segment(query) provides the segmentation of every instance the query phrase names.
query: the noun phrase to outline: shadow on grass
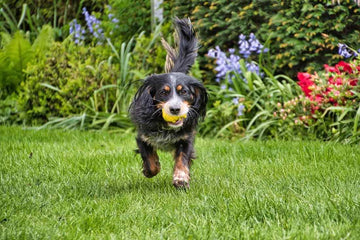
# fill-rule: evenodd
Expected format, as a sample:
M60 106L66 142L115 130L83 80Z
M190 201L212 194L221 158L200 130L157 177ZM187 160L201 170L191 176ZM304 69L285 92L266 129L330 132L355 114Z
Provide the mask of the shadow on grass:
M110 195L114 195L124 193L135 193L144 194L161 193L182 192L186 192L178 190L172 185L172 181L171 176L159 176L149 179L141 175L142 176L137 176L132 179L126 179L126 181L122 181L118 179L104 186L105 188L105 194Z

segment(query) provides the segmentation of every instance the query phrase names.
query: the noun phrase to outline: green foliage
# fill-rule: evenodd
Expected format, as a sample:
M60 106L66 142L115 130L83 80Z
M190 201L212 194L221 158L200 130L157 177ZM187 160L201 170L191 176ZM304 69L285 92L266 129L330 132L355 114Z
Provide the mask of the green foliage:
M24 36L21 32L16 32L13 37L11 37L3 32L4 39L7 39L3 47L0 51L0 93L2 92L3 97L16 91L21 83L24 79L24 71L29 63L33 62L35 58L40 62L44 57L45 53L51 44L53 40L53 35L52 28L45 25L42 29L39 35L32 45Z
M276 1L272 0L258 1L207 1L193 0L184 5L182 1L165 1L166 14L172 16L176 15L180 17L189 16L193 22L201 38L203 46L200 50L200 65L207 70L212 70L213 66L204 56L210 48L217 46L226 49L237 45L239 34L248 35L252 32L256 34L261 42L266 42L270 36L271 61L278 74L285 74L293 78L298 71L309 70L320 70L323 62L334 63L339 59L339 55L333 55L337 44L341 42L358 48L360 40L360 21L359 8L354 1L341 1L341 4L332 5L330 1L325 0L319 1ZM208 77L212 78L214 76L208 73Z
M11 124L18 123L19 121L18 115L19 113L17 107L17 95L15 94L13 94L8 96L4 99L2 99L0 95L0 124Z
M252 138L265 139L271 136L277 137L277 133L282 126L275 125L271 118L272 114L277 108L277 102L282 101L289 100L301 92L296 82L284 75L274 75L263 66L261 70L265 72L266 76L262 78L254 72L247 71L243 60L239 60L242 67L242 74L231 72L235 75L228 83L227 90L223 90L217 89L214 102L205 120L204 125L200 127L201 132L206 135L231 138L236 137L243 137L243 139L250 139ZM241 111L237 110L240 106L244 108ZM284 135L282 138L286 138Z
M146 0L135 0L131 1L125 0L109 0L109 3L113 9L114 16L119 20L120 27L116 30L114 34L123 41L129 41L134 35L139 34L142 30L148 33L151 32L151 10L150 1Z
M223 49L227 49L232 48L237 45L240 33L248 35L252 32L257 33L261 32L261 26L268 21L271 16L278 9L272 8L275 1L271 0L259 1L228 1L224 0L216 1L208 1L192 0L187 4L183 4L183 1L165 1L165 14L168 15L182 17L190 17L198 34L199 34L202 47L199 50L199 55L198 59L202 68L205 69L205 78L209 81L215 77L212 72L213 66L205 56L209 49L219 45ZM260 42L265 42L268 38L268 29L266 29L266 33L262 35L258 34Z
M80 16L82 7L86 7L91 11L95 11L102 12L108 1L84 0L79 1L63 0L37 0L33 1L23 0L6 0L6 3L0 3L2 11L0 17L0 26L4 32L4 30L10 33L20 30L29 33L31 39L35 38L40 31L43 25L47 24L51 24L56 34L57 38L64 39L67 35L67 25L71 20Z
M62 43L54 43L47 56L45 61L31 65L27 69L27 78L22 87L20 94L19 105L21 112L21 118L28 124L36 125L46 123L41 127L62 128L71 129L75 128L86 129L106 129L114 127L121 131L131 129L132 125L127 117L128 106L135 91L132 80L132 75L129 71L129 63L131 55L132 40L128 43L122 43L119 52L109 40L108 45L93 47L75 45L70 39Z
M69 41L62 43L54 43L47 55L45 61L36 62L28 67L26 71L27 79L22 85L19 101L20 108L23 112L21 118L28 123L43 123L53 116L63 117L82 112L85 108L83 102L89 104L89 99L95 90L104 85L109 84L114 84L118 76L116 69L107 62L102 55L104 52L98 49L75 46Z
M143 32L138 36L136 40L136 44L133 51L133 57L131 63L131 67L136 74L138 79L144 79L147 75L155 73L164 73L164 65L166 57L166 52L161 43L161 36L167 36L166 39L169 43L173 43L170 27L172 23L169 23L165 25L158 25L155 29L155 31L148 36Z
M322 64L326 62L331 65L339 61L340 56L335 54L338 43L345 43L358 49L360 46L360 22L359 7L352 1L343 1L338 5L332 5L327 1L319 1L315 2L311 1L289 1L275 4L276 7L280 9L276 14L272 16L268 24L263 26L273 30L275 34L272 35L272 44L271 49L273 54L274 64L278 66L283 73L294 76L296 72L305 70L309 71L322 69Z
M218 86L212 85L206 85L207 89L211 99L214 100L208 105L209 107L206 114L206 117L203 122L200 122L198 132L203 136L209 136L213 137L216 136L227 138L244 137L245 128L243 126L240 122L244 121L244 119L238 119L236 110L237 106L230 101L230 97L227 96L227 92L224 90L220 90Z

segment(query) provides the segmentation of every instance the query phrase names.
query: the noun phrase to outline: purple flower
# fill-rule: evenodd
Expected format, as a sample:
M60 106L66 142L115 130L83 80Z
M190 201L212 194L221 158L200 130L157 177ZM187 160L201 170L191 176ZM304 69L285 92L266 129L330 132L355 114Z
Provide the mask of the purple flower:
M251 62L252 63L246 63L246 67L248 71L253 72L259 75L259 68L255 63Z
M94 37L98 40L101 40L97 43L99 44L102 40L103 42L104 38L103 29L100 27L101 23L95 16L89 14L86 8L84 7L82 12L85 18L86 24L90 33L92 33Z
M108 15L108 19L113 23L117 23L120 21L118 19L113 16L115 15L111 13L109 14Z
M240 98L236 97L232 99L233 104L235 105L239 104L239 99Z
M78 24L76 19L72 20L74 21L71 21L69 25L70 25L69 32L71 34L73 34L74 38L74 42L77 44L81 44L81 40L82 41L85 39L84 34L85 34L85 30L82 28L80 24Z
M241 54L244 58L248 58L252 52L256 53L265 52L269 50L263 47L260 43L256 38L252 32L249 37L249 41L246 40L246 36L242 34L239 37L239 50L240 56L235 53L235 49L231 48L227 50L229 54L224 53L219 46L216 46L215 49L209 49L207 56L216 59L216 67L214 68L217 72L215 81L219 83L223 79L227 78L227 80L230 86L233 84L232 80L236 75L242 73L240 64ZM255 63L246 62L247 71L250 71L256 73L261 76L259 68ZM243 82L247 82L245 78L243 78Z
M258 54L260 54L262 52L268 52L269 49L267 48L263 48L265 47L261 44L253 33L252 32L249 36L249 40L250 46L249 50L252 52L254 52Z
M239 53L243 55L245 59L249 57L251 53L250 50L250 45L248 41L246 40L246 36L242 34L240 35L239 36L239 43L238 41L239 47Z
M348 46L345 44L343 44L339 43L338 45L339 49L338 54L346 58L348 58L354 55L348 51Z
M244 112L245 106L243 104L239 104L237 110L238 111L237 116L242 116L243 114L243 110Z

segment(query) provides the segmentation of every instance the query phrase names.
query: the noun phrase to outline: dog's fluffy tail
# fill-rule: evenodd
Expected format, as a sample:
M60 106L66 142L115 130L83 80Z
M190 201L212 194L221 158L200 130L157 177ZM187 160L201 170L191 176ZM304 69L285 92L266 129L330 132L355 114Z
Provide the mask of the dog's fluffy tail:
M171 47L163 38L162 43L167 52L165 67L165 72L181 72L187 74L194 63L197 55L198 43L195 32L192 26L190 19L180 19L176 17L174 21L175 29L176 29L175 42L177 46L176 50Z

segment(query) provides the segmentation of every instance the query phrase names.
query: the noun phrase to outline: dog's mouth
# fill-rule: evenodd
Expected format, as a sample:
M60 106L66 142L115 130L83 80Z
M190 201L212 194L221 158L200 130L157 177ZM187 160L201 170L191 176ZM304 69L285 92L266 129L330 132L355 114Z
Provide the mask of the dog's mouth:
M170 127L177 128L182 126L184 122L184 120L187 116L186 114L182 115L171 115L167 114L167 113L164 108L162 111L162 116L165 121Z
M181 127L183 124L184 120L183 118L179 118L176 122L167 122L167 124L171 127L178 128L176 127Z

